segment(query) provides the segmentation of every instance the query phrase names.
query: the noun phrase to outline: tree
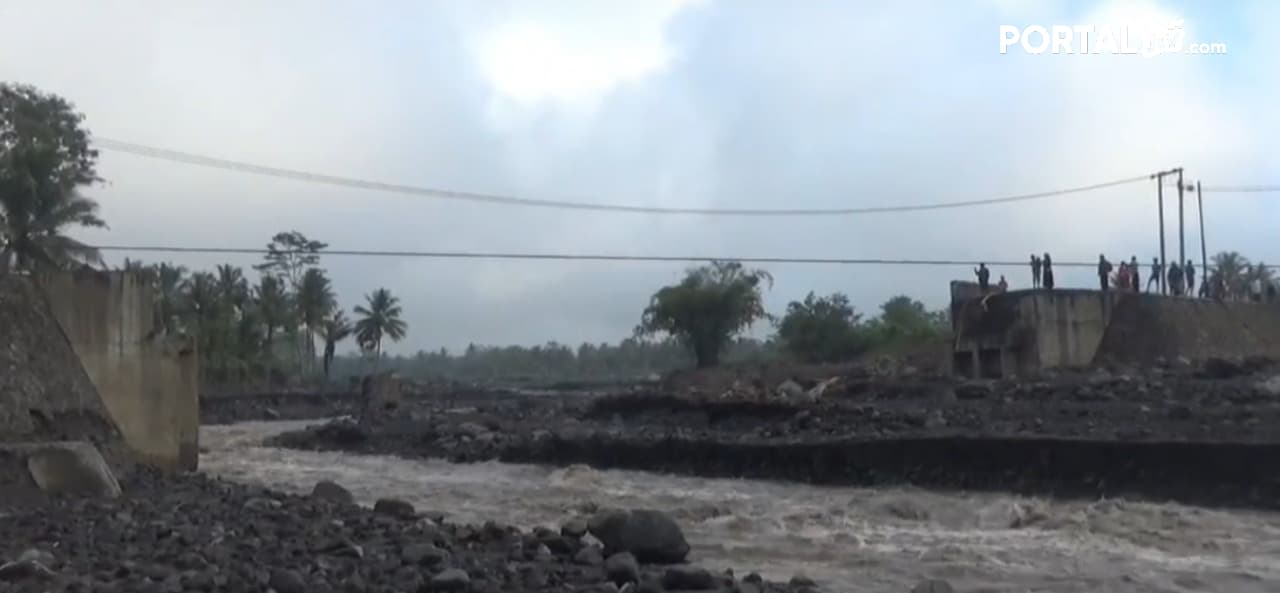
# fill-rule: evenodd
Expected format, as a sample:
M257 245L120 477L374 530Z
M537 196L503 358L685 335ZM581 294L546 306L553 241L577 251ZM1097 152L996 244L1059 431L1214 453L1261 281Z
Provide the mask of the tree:
M674 336L692 352L700 369L718 365L723 350L732 338L758 320L768 318L763 306L761 284L772 284L772 276L762 270L747 270L738 262L715 261L708 265L689 270L680 284L664 287L654 294L635 331L637 337L662 333Z
M376 360L381 358L381 348L384 337L397 342L407 334L407 323L400 319L402 312L398 299L385 288L380 288L365 297L368 306L356 306L353 311L360 316L355 324L354 329L358 343L362 350L373 352Z
M182 326L180 320L183 306L186 268L167 263L162 263L155 267L154 284L156 291L156 314L160 326L166 334L176 334Z
M336 301L331 282L320 268L310 268L304 273L296 296L298 309L299 319L305 331L304 348L309 363L313 364L315 356L315 337L321 333L322 326L331 315L336 305Z
M891 298L881 305L881 315L867 325L873 335L872 342L877 345L894 343L903 340L916 340L934 338L944 335L948 331L949 323L946 311L929 312L923 303L904 295L900 295Z
M857 314L849 303L847 296L838 292L826 297L817 298L811 291L803 301L793 301L788 305L786 313L778 325L778 336L789 353L806 362L815 363L843 361L861 353L867 346L866 336L860 327L861 315Z
M351 334L353 329L342 310L335 310L330 317L325 320L321 328L321 335L325 343L323 355L323 371L326 382L329 378L331 365L335 354L336 345Z
M0 83L0 273L13 268L28 271L42 267L64 269L81 264L102 264L98 250L63 234L69 226L107 227L98 214L98 203L78 193L81 189L101 181L96 171L97 151L90 146L90 133L82 126L84 115L74 110L73 105L57 95L42 92L31 86Z
M1208 277L1212 283L1219 283L1224 286L1230 295L1246 295L1250 268L1248 259L1238 252L1234 251L1225 251L1215 254L1211 259L1211 271Z
M259 283L254 292L257 314L264 330L264 345L267 357L273 360L276 330L289 326L292 316L290 298L281 280L276 276L265 274L260 277Z
M300 232L294 230L277 233L267 245L268 253L264 255L264 262L253 267L263 273L275 275L288 281L289 288L295 292L300 288L303 276L306 270L318 265L320 258L320 251L328 247L326 243L310 240Z

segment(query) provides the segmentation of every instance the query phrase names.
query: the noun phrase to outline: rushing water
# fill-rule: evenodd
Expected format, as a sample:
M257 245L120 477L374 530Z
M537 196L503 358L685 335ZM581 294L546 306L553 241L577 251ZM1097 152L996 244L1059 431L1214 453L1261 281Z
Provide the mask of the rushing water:
M524 526L554 526L594 505L655 508L669 512L683 525L697 561L713 569L757 570L768 578L784 580L797 573L811 577L831 591L906 591L923 578L947 578L959 591L1146 592L1280 592L1280 514L1199 509L1193 507L1113 501L1056 502L994 494L965 495L914 490L826 487L748 480L707 479L628 471L600 471L581 466L564 468L488 463L462 465L388 457L293 451L260 446L263 437L303 426L308 422L254 423L202 428L202 470L226 478L296 492L307 491L320 479L332 479L349 488L362 503L383 496L399 497L458 522L495 521Z

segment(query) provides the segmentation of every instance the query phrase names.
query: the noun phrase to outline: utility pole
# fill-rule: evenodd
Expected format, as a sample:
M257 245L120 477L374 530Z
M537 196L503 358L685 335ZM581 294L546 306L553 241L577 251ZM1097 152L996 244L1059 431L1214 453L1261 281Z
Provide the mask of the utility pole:
M1167 294L1167 276L1165 240L1164 208L1163 203L1163 179L1164 177L1180 170L1180 169L1165 170L1151 175L1151 178L1157 180L1157 187L1159 219L1160 273L1160 278L1157 280L1161 290L1161 294Z
M1178 178L1177 185L1178 189L1179 225L1179 257L1178 264L1180 267L1185 266L1187 261L1185 253L1185 235L1184 212L1184 194L1183 169L1180 167L1176 169Z
M1196 189L1199 215L1198 213L1200 233L1200 238L1202 257L1201 277L1203 282L1208 279L1207 254L1205 232L1205 225L1204 218L1201 181L1197 180Z

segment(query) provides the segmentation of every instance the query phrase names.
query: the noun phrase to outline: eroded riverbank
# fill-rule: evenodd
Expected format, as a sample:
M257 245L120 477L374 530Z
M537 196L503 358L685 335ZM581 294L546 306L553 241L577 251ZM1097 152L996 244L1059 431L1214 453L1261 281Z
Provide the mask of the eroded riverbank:
M1063 502L996 494L949 494L897 488L871 489L671 476L642 472L592 469L580 466L559 469L491 462L459 465L437 460L410 460L388 456L277 449L254 444L273 433L298 427L300 423L251 423L237 426L207 427L202 434L207 451L201 462L208 473L296 492L306 490L319 479L334 479L348 486L360 501L392 494L461 522L492 520L526 526L557 526L567 515L602 506L651 507L669 511L685 528L697 560L707 566L756 568L770 578L785 580L797 573L809 575L830 591L907 591L922 578L946 578L960 591L1147 592L1238 591L1244 593L1268 591L1280 576L1280 515L1265 512L1209 510L1178 505L1117 501Z

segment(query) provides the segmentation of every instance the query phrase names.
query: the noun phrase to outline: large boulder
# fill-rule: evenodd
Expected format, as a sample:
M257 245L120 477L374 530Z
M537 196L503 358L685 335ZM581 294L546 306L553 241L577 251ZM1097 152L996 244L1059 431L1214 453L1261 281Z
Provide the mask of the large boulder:
M367 375L362 379L361 391L366 413L379 414L396 408L400 405L402 392L400 378L395 373L388 371L380 373Z
M41 491L51 494L74 494L109 497L117 497L122 493L121 487L110 467L97 448L90 443L78 441L62 441L43 443L13 443L0 445L0 456L11 460L21 460L31 484ZM23 476L10 476L5 479L21 483L27 483ZM13 468L14 464L8 463L6 467Z
M593 516L588 525L589 532L604 544L606 557L621 552L630 552L638 561L648 563L678 563L684 561L690 549L679 525L667 515L655 510L640 509L627 511L617 510L602 511Z

